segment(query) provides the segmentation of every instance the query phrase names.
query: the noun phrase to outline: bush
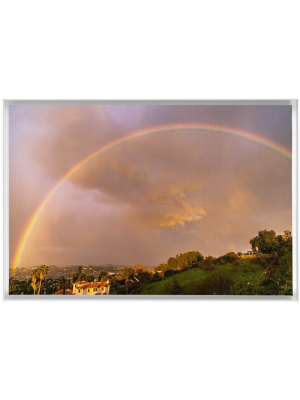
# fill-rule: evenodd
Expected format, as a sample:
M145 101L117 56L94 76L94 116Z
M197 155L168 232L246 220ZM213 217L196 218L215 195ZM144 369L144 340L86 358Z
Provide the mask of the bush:
M193 268L193 266L187 266L183 267L180 271L181 272L187 271Z
M212 271L215 267L216 263L216 259L214 257L210 256L209 256L205 258L206 259L199 262L198 262L197 266L202 269L206 271Z
M232 279L228 277L226 273L222 272L214 272L211 276L205 279L201 282L196 284L192 284L190 292L187 294L204 295L223 295L230 294L230 291L234 283Z
M130 294L135 295L140 294L140 287L136 287L138 288L134 288L131 292Z
M202 269L206 271L210 271L210 272L214 270L215 266L215 264L213 263L205 263L204 261L204 264L202 268Z
M161 275L159 273L155 272L152 276L151 280L154 281L161 281L162 279Z
M173 275L178 273L178 271L176 270L169 269L164 272L164 276L165 278Z
M231 252L230 252L216 259L216 265L223 265L229 263L238 263L240 259L240 257L237 253Z
M265 272L259 281L253 284L251 282L243 283L238 283L233 286L231 290L230 294L235 295L280 295L289 296L293 295L292 281L292 277L287 275L285 276L277 265L272 262L268 262L268 268L263 272Z
M168 283L165 288L166 293L172 295L177 295L182 294L182 290L175 277L174 276L172 283Z
M115 289L115 294L122 295L127 294L127 290L125 286L119 286L119 287Z
M151 280L152 276L153 275L149 273L151 272L145 271L143 271L138 274L137 279L138 279L140 284L144 283Z

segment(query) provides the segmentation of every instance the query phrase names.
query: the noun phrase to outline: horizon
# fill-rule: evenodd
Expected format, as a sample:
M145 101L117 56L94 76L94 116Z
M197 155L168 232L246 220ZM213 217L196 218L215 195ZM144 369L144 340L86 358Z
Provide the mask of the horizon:
M139 262L137 261L136 263L130 264L124 265L126 264L118 264L109 262L101 263L85 264L87 263L75 264L60 264L62 265L56 264L49 264L48 266L49 268L54 267L62 268L75 267L80 267L80 266L84 268L89 267L93 267L118 266L126 268L126 267L130 267L135 264ZM37 268L41 266L39 265L45 265L45 263L42 263L38 265L34 265L30 264L26 265L18 266L18 269L33 268ZM159 265L165 263L167 263L167 260L165 260L156 265L154 265L144 264L146 268L154 268ZM191 251L199 251L204 257L212 256L216 258L224 256L226 254L221 254L217 256L215 255L209 254L205 255L203 254L198 250L188 250ZM251 247L247 250L243 251L236 251L232 252L237 254L240 253L245 254L249 251L252 251ZM276 231L276 235L281 235L285 232L281 232L277 233ZM9 267L9 271L13 270L11 269L13 268ZM175 257L175 254L169 257Z
M56 267L60 268L65 267L80 267L80 266L84 268L89 267L94 267L92 266L98 267L113 266L130 267L135 264L140 262L137 261L132 264L126 264L128 265L117 263L113 263L109 262L101 263L85 264L87 263L75 264L50 264L46 266L51 267ZM40 263L42 264L38 264L34 265L30 264L19 266L18 265L18 269L32 268L36 268L41 266L42 265L46 265L45 263ZM206 255L202 254L200 250L195 249L193 250L187 250L190 251L199 251L204 257L205 258L209 256L211 256L215 258L218 258L223 256L226 254L221 254L217 256L212 254L208 254ZM146 268L153 268L161 264L166 263L167 263L167 260L163 261L162 261L155 265L143 264ZM253 250L249 247L247 250L243 251L232 251L232 253L238 254L239 253L245 254L249 251ZM281 232L277 233L276 231L276 235L281 235L285 232ZM177 256L175 254L168 258ZM9 270L13 269L9 266ZM231 253L231 251L227 252Z

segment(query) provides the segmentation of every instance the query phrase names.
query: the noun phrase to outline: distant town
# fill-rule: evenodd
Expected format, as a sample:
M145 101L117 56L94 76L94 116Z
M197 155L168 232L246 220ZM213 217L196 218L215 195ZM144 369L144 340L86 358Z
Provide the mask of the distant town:
M78 270L79 265L59 266L53 265L49 265L49 273L47 277L48 279L57 280L61 279L63 276L68 279L70 279L72 275ZM87 274L95 276L99 275L103 271L111 272L116 274L121 272L123 268L130 267L125 265L105 264L100 265L89 265L81 266L83 271ZM32 266L30 267L24 267L17 270L15 274L15 278L19 280L27 280L31 278L31 274L33 270L40 266ZM12 271L10 270L9 276L12 277Z

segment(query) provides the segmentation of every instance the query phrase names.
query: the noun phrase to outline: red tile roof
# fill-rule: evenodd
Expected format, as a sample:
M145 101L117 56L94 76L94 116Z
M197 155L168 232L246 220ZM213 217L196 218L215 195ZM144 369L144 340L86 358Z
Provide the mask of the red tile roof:
M111 285L110 284L106 282L100 282L100 286L102 287L106 287Z
M90 284L89 283L88 281L78 281L74 283L72 284L77 286L78 285Z
M95 282L90 284L89 284L83 287L86 289L87 288L93 288L104 287L111 286L105 282Z

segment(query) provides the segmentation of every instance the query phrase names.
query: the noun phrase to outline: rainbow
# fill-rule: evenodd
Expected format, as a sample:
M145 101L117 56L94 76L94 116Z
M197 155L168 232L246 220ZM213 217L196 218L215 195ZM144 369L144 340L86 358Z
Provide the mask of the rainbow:
M151 134L172 131L186 130L191 131L203 131L227 134L252 141L273 150L290 160L292 159L292 154L290 150L279 144L271 141L251 132L243 131L221 126L198 124L173 124L169 125L159 126L137 131L108 143L95 151L83 159L68 171L52 189L42 201L29 220L19 240L11 265L12 273L15 274L22 256L24 249L32 231L41 213L51 198L60 186L83 166L97 156L105 151L125 142L134 139Z

